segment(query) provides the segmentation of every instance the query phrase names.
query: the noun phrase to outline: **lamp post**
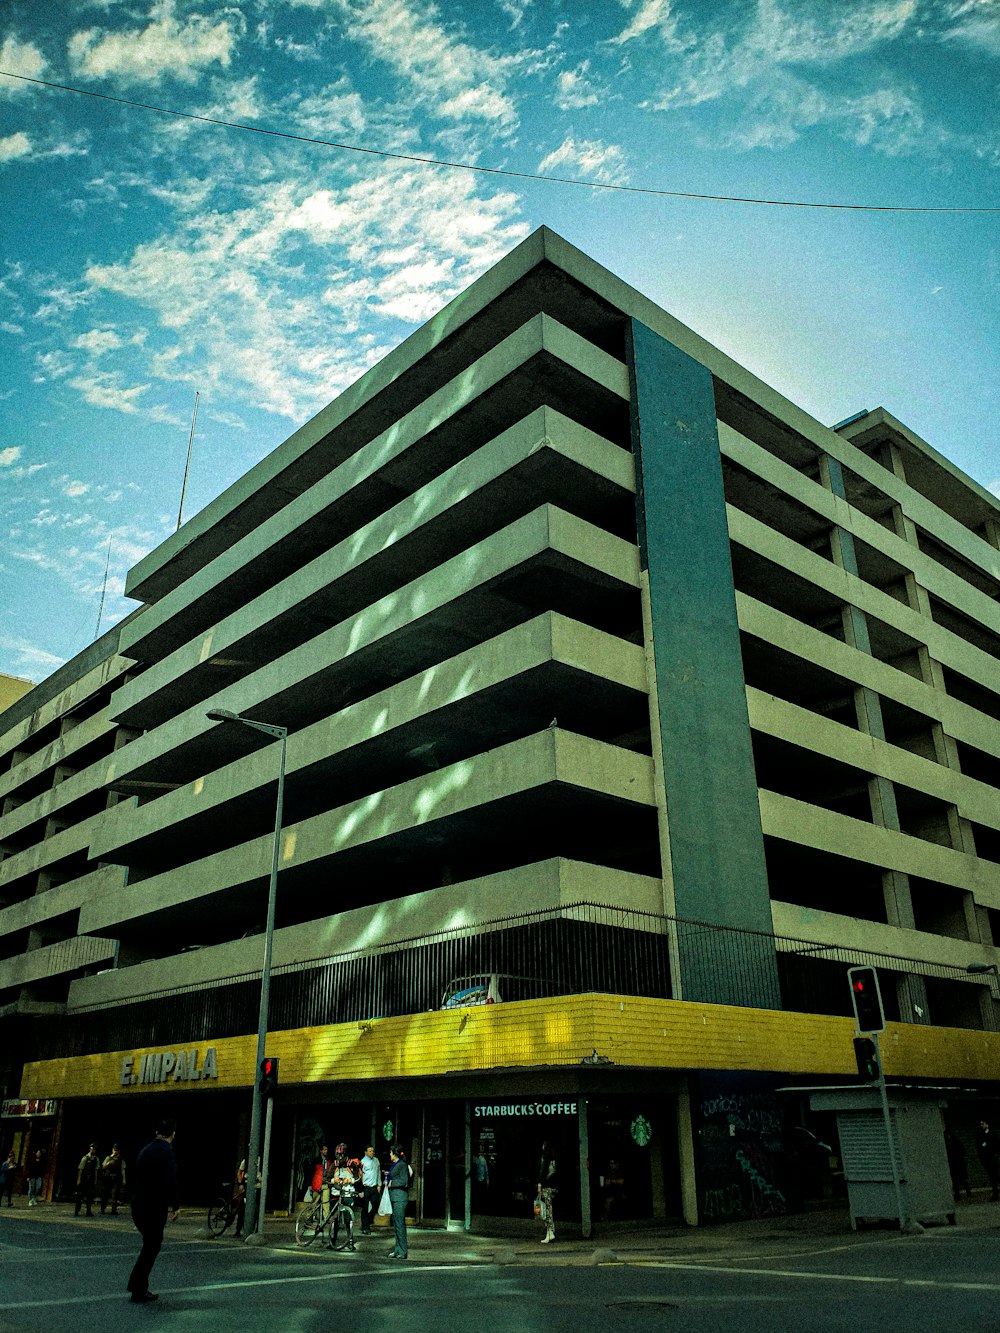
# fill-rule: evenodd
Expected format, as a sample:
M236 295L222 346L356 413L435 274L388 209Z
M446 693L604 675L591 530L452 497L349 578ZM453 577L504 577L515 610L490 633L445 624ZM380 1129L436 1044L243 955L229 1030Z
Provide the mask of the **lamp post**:
M260 1067L264 1059L268 1023L270 978L283 805L287 728L258 721L225 709L213 709L205 715L213 721L238 723L280 741L280 755L271 869L270 874L259 1011L256 1056L253 1077L253 1093L249 1152L247 1166L248 1182L245 1219L245 1231L248 1238L260 1230L262 1219L257 1216L256 1170L261 1154L262 1093L260 1083ZM261 1161L261 1202L264 1203L268 1166L266 1152Z

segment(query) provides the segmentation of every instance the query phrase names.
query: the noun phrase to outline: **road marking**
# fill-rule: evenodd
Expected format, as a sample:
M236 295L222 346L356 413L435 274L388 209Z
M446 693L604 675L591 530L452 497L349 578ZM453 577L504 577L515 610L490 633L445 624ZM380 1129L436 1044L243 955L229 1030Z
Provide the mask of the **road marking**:
M748 1275L852 1283L888 1285L910 1287L929 1287L946 1290L965 1290L987 1292L1000 1292L1000 1283L967 1283L943 1280L911 1279L866 1275L836 1274L808 1271L784 1270L769 1268L751 1268L714 1265L681 1263L672 1261L643 1261L635 1264L636 1267L653 1267L681 1271L704 1273L709 1272L742 1276Z
M202 1293L284 1285L342 1280L356 1281L359 1271L353 1268L339 1272L291 1276L269 1275L265 1278L239 1280L160 1290L160 1296L178 1296L191 1299ZM105 1303L114 1297L114 1293L104 1291L98 1294L31 1301L0 1302L0 1310L26 1310L78 1305L100 1302ZM470 1271L467 1264L444 1264L422 1265L413 1264L408 1266L379 1270L382 1276L397 1277L406 1274L438 1272L455 1270ZM126 1301L127 1293L122 1292L122 1300ZM372 1276L371 1270L365 1269L366 1275Z

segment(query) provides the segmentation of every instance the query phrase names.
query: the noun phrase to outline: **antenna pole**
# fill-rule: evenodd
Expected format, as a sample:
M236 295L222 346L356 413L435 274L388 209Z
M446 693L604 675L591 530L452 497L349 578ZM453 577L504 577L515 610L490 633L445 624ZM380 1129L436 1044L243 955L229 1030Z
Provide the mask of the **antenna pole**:
M182 522L183 508L192 452L196 421L200 394L196 391L195 400L185 467L177 523L177 529L181 528Z
M99 637L105 602L108 579L110 564L110 558L113 539L113 535L109 540L108 551L97 620L95 631L95 640Z

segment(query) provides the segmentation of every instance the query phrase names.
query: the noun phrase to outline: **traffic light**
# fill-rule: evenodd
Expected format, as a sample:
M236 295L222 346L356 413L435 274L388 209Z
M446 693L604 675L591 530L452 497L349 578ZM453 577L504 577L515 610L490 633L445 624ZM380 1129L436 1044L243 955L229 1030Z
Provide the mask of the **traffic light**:
M857 1027L860 1033L882 1032L886 1028L876 969L868 966L849 969L848 975Z
M875 1043L870 1037L856 1036L853 1042L859 1076L867 1082L873 1082L879 1079L879 1067L877 1059Z
M260 1064L259 1090L264 1099L274 1096L277 1090L279 1061L273 1057L265 1057Z

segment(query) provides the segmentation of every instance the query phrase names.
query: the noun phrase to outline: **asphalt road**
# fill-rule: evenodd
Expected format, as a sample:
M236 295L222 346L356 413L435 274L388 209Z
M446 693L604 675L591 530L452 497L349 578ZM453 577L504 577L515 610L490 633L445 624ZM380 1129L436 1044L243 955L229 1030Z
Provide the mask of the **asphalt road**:
M668 1253L602 1263L568 1249L518 1252L509 1263L488 1262L483 1254L422 1256L419 1234L406 1264L388 1262L386 1238L379 1235L354 1255L289 1248L250 1249L235 1242L199 1240L190 1230L170 1232L153 1275L157 1303L133 1307L123 1289L139 1243L125 1218L91 1228L76 1222L0 1217L0 1330L47 1333L105 1328L259 1330L269 1333L392 1333L402 1329L431 1333L604 1333L611 1329L741 1333L834 1330L856 1333L958 1329L965 1333L996 1333L1000 1326L1000 1249L997 1231L967 1232L947 1227L918 1237L879 1236L861 1245L826 1240L804 1246L744 1244L707 1255Z

